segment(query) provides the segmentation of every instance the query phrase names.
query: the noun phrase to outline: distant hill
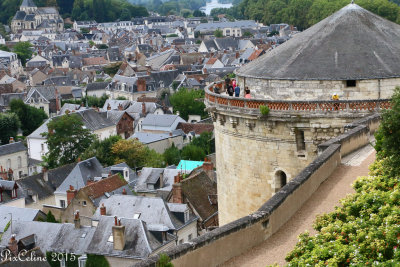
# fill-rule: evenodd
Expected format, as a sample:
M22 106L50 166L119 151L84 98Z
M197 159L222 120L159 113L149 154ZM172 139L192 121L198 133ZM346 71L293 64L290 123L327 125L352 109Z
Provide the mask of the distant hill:
M130 3L126 0L34 0L38 7L45 6L57 6L61 15L65 18L71 16L72 20L95 20L98 22L114 21L118 19L121 20L129 20L133 17L147 16L148 14L147 9L142 6L137 6ZM0 22L4 24L9 24L23 0L0 0Z

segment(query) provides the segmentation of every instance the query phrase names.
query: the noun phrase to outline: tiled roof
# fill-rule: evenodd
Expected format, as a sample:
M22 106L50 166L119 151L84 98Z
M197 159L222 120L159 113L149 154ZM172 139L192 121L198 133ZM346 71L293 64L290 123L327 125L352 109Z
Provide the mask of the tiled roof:
M252 53L248 59L249 60L251 61L259 57L260 55L263 51L261 48L260 50L256 50Z
M209 65L211 65L215 63L218 59L214 57L215 58L210 58L207 62L206 64Z
M84 65L101 65L108 64L108 61L103 57L93 57L89 58L84 58L83 61Z
M215 129L214 128L213 124L199 123L186 123L180 122L177 127L177 129L182 129L185 134L189 134L188 133L193 131L197 134L200 134L204 132L211 132Z
M97 198L103 195L104 195L104 193L113 191L125 185L127 185L127 182L117 174L111 176L94 183L86 186L81 189L84 192L93 199Z

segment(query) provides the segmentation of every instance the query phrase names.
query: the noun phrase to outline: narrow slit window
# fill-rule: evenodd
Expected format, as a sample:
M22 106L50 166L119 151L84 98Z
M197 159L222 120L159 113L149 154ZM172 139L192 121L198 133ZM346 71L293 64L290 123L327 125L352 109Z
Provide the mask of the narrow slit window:
M298 130L296 132L296 137L297 151L304 151L305 149L305 144L304 131Z

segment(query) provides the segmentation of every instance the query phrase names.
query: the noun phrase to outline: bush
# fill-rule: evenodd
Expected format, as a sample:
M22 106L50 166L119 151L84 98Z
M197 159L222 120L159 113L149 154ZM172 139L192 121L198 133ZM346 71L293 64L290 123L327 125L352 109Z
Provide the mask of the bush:
M259 107L260 109L261 114L266 116L267 115L268 115L270 110L268 106L262 105Z

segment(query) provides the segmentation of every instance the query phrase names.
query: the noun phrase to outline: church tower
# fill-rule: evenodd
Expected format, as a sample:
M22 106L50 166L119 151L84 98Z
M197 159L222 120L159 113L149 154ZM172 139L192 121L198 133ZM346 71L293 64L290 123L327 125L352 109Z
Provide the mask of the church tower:
M36 12L37 8L37 7L33 1L34 0L23 0L23 1L20 7L20 11L24 11L27 14L34 14Z

